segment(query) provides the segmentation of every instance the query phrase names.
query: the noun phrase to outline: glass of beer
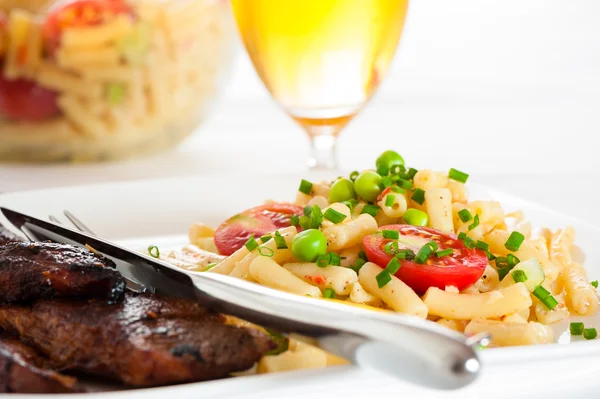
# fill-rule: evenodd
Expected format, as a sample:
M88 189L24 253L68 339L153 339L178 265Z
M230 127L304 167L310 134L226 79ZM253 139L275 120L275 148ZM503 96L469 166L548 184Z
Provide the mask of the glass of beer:
M341 131L366 104L382 81L393 59L403 28L409 0L232 0L234 11L243 42L258 74L270 93L289 115L304 128L311 141L311 155L307 165L312 169L321 170L336 169L335 150L336 139Z

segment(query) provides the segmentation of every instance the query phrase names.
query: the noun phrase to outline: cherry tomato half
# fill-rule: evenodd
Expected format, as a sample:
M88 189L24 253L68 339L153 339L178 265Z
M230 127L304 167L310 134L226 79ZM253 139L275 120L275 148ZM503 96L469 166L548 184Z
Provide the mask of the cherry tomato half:
M240 248L245 244L253 233L256 240L261 236L272 232L278 229L291 226L290 221L291 216L296 215L301 216L303 213L303 208L292 204L280 203L273 203L259 206L245 211L232 217L219 226L214 235L215 244L222 255L230 255Z
M438 251L450 248L454 250L453 254L439 258L432 254L425 264L418 264L410 260L402 260L400 269L396 272L395 276L402 280L420 295L425 293L429 287L436 287L443 289L447 286L454 286L462 290L475 283L482 275L488 263L486 255L482 250L465 248L464 243L454 235L442 232L434 229L409 225L387 225L379 228L379 230L396 230L401 234L398 241L399 249L410 249L417 253L420 248L429 241L435 241L439 247ZM368 260L385 268L393 256L384 251L386 243L397 240L384 239L381 234L374 233L363 238L363 243Z
M38 121L50 118L59 114L60 111L57 105L57 93L41 87L34 82L24 79L8 80L0 74L0 116L9 119L20 121Z
M62 30L68 27L82 27L98 25L104 23L116 15L123 14L134 17L133 9L123 0L66 0L58 3L49 10L47 18L43 26L42 31L47 51L52 54L59 46L62 34Z

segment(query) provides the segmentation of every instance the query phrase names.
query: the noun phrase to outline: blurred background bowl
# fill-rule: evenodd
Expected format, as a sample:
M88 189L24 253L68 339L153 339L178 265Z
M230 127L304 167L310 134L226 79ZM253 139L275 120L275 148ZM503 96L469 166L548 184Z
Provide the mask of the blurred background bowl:
M229 74L234 53L236 32L228 0L79 0L61 1L35 0L2 0L0 7L0 161L31 162L85 162L118 159L169 149L193 132L207 116Z

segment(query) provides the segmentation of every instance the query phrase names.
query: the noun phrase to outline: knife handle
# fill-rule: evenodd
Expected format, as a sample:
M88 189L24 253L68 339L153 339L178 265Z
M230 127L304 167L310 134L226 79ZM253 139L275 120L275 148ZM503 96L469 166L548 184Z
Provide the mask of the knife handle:
M292 331L316 338L322 348L358 364L376 368L404 380L438 389L458 389L475 381L480 369L480 362L472 345L463 335L432 322L411 316L388 312L376 312L317 299L290 294L224 275L213 273L194 273L191 277L196 289L196 294L200 302L224 313L233 315L258 324L287 332Z

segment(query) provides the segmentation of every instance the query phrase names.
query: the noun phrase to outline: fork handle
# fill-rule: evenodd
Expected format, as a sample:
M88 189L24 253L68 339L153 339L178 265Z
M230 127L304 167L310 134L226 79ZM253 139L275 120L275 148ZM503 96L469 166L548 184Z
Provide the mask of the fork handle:
M286 293L234 278L213 273L192 274L197 297L203 303L221 312L240 317L258 324L288 332L292 331L316 338L322 348L364 366L373 367L404 380L439 389L458 389L471 383L478 375L480 364L478 357L463 335L429 321L406 315L371 311Z

